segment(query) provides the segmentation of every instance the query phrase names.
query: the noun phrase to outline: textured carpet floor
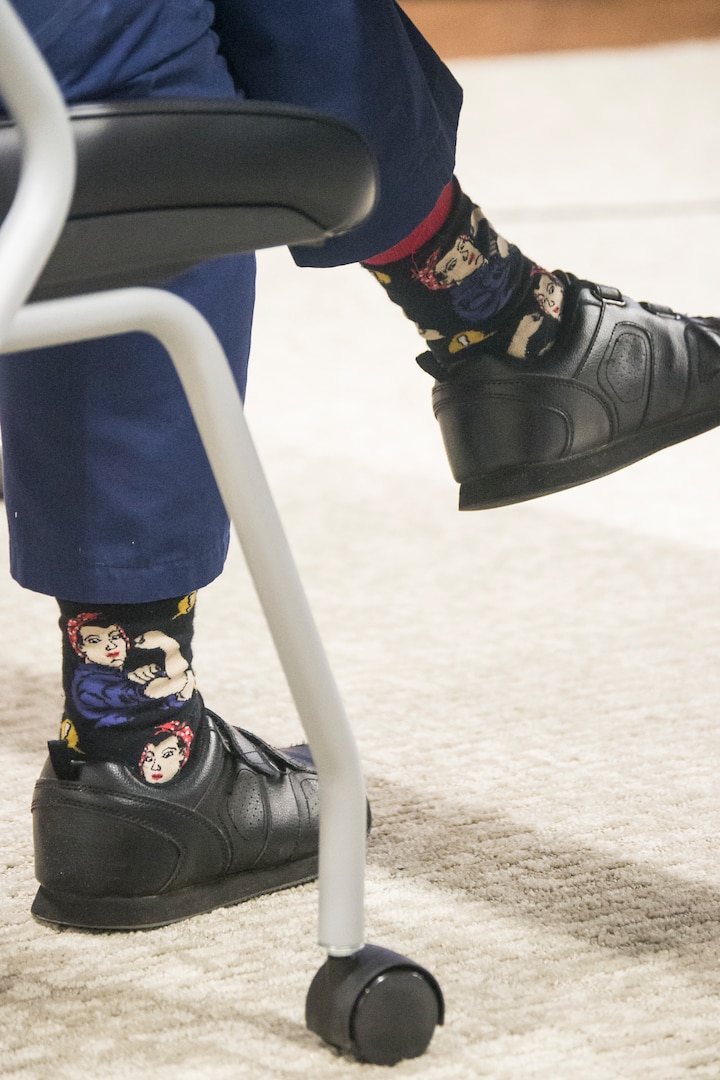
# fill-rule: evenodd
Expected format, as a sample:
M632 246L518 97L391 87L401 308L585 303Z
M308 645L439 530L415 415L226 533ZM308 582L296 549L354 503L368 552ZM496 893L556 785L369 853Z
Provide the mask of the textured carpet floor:
M447 1021L423 1058L398 1065L393 1075L443 1080L715 1080L720 1074L720 894L717 712L720 705L719 432L711 433L594 485L532 504L484 514L460 515L429 405L430 381L413 366L417 338L361 270L297 271L283 251L264 255L248 414L359 741L376 822L368 853L367 938L405 953L432 969L446 993ZM111 935L56 931L34 923L27 912L34 892L29 807L32 786L59 713L59 653L53 601L23 593L6 578L2 591L2 783L0 787L0 1074L10 1077L98 1080L143 1077L213 1080L388 1075L331 1052L303 1027L304 993L324 956L315 943L316 891L311 885L153 932ZM455 67L468 92L458 174L500 229L542 262L620 285L630 294L706 313L719 307L720 42L643 50L459 62ZM213 709L279 743L301 733L240 556L234 549L225 576L205 592L200 609L196 672ZM56 653L58 673L37 674Z

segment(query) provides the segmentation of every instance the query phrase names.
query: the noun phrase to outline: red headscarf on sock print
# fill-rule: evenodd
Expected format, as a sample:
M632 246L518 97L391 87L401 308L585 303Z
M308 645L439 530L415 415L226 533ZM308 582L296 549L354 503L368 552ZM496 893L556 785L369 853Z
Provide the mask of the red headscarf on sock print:
M442 254L442 249L438 248L430 255L422 266L412 265L411 274L414 279L419 281L427 288L431 290L444 290L452 287L451 283L444 283L440 281L436 274L435 268ZM460 237L457 239L466 239L472 243L472 237L469 236L465 237Z
M67 626L67 634L73 649L78 656L84 657L85 653L79 644L79 635L82 628L87 625L116 625L129 650L131 644L130 640L124 629L106 618L101 612L83 612L72 618L68 619Z
M180 767L183 767L187 762L192 744L194 739L194 732L190 726L179 720L171 720L156 726L153 731L153 737L156 738L161 735L174 735L178 738L178 742L183 744L184 748L184 756ZM139 762L139 767L142 767L145 751L144 749Z

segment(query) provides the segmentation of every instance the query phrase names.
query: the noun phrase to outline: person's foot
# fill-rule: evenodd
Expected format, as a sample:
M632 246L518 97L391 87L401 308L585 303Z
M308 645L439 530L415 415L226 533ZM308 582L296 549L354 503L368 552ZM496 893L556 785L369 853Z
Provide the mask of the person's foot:
M196 736L194 768L182 769L168 783L151 785L122 763L77 762L65 741L49 743L50 756L34 789L33 810L36 875L40 884L31 912L42 921L83 928L123 930L158 926L312 880L317 874L319 809L316 771L307 745L277 751L252 734L230 726L207 710L207 721Z
M468 348L465 357L445 369L431 352L422 355L417 362L437 379L433 392L433 403L454 477L460 484L460 510L484 509L524 501L590 481L624 467L660 449L710 429L720 423L720 319L691 318L654 304L639 304L614 289L555 272L564 287L563 316L555 342L545 354L533 361L499 357L480 343Z

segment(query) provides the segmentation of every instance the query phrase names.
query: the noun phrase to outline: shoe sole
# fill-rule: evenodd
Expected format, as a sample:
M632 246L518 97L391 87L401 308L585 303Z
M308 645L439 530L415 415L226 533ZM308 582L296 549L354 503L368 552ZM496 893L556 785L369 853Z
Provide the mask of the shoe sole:
M576 457L552 462L533 463L521 466L508 466L464 481L460 484L459 509L463 511L490 509L527 501L574 487L611 474L660 450L710 430L718 425L720 418L716 412L709 415L689 417L675 423L644 431L639 434Z
M260 896L313 881L317 878L318 860L317 855L278 866L245 871L218 881L195 885L164 894L135 897L90 897L53 891L40 886L31 908L32 915L42 922L91 930L115 930L122 931L153 928L173 923L223 907L232 906Z

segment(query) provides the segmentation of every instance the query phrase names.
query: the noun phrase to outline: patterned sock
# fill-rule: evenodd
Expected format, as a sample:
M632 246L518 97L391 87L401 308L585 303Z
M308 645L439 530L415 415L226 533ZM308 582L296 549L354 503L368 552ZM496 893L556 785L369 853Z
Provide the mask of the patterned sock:
M452 206L438 229L428 238L421 225L406 242L363 264L372 272L394 302L402 307L430 348L435 363L428 368L441 377L473 353L472 347L482 343L482 350L518 359L536 360L553 345L562 315L563 285L556 276L533 263L519 249L498 235L482 212L454 182ZM423 237L418 246L412 244L412 236ZM448 199L445 191L440 200Z
M61 629L63 637L63 677L65 704L60 734L77 758L119 762L129 767L148 784L164 783L173 778L188 761L203 718L203 707L192 669L192 642L195 593L183 597L151 603L126 605L110 604L91 605L59 600Z

